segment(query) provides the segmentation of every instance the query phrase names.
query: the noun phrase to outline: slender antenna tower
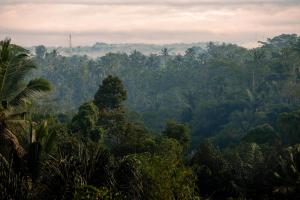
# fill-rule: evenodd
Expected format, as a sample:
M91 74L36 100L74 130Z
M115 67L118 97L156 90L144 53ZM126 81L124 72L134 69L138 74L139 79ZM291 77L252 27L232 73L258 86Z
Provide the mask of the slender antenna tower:
M72 36L73 35L69 34L69 48L72 49Z

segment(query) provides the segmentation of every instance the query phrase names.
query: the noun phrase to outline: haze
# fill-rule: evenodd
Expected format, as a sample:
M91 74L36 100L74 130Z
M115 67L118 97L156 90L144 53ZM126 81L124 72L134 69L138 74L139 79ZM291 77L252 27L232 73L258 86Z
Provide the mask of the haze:
M267 0L263 1L251 0L175 0L171 1L153 0L81 0L62 0L58 1L26 0L21 1L11 0L0 0L0 39L7 37L12 38L13 42L26 46L42 44L49 46L68 46L68 34L72 33L74 45L90 45L96 42L117 43L153 43L157 44L172 43L183 43L217 41L236 43L248 47L256 46L258 41L283 33L300 33L300 0Z

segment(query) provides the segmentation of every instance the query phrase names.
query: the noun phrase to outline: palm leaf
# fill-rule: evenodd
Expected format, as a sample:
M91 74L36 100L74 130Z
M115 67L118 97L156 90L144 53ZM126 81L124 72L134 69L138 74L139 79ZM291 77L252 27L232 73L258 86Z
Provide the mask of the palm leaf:
M23 81L28 73L33 69L36 67L29 61L25 61L27 62L22 62L15 64L10 64L10 66L7 70L5 80L2 91L2 97L4 97L6 99L10 99L12 98L24 88L24 84Z
M24 104L32 98L36 97L42 93L50 90L51 88L49 82L41 78L32 80L27 84L24 83L26 76L32 69L36 68L32 61L31 57L29 56L28 51L18 46L10 44L10 39L5 40L0 42L0 104L0 121L3 127L1 129L1 138L4 139L17 154L21 159L25 154L26 152L20 144L17 137L15 133L19 133L21 129L17 126L23 127L26 122L24 116L24 112L20 113L20 109L24 108Z
M9 104L15 106L22 105L26 100L39 96L41 93L46 92L51 90L51 88L50 84L47 80L40 78L32 80L31 80L25 88L13 99L9 102Z
M22 83L25 77L32 69L36 68L29 56L26 50L20 47L10 44L10 40L6 40L1 42L0 55L0 96L2 100L7 100L11 98L21 90L22 90Z

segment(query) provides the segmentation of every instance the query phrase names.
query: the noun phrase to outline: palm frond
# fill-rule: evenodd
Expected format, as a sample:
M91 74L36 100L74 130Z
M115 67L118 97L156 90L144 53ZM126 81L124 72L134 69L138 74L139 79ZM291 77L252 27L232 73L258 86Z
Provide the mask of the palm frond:
M10 63L10 64L5 75L5 82L3 86L2 92L2 96L6 99L10 99L23 89L25 85L24 83L24 79L25 79L27 74L33 69L36 67L31 63L32 62L27 60L16 63Z
M51 90L51 86L49 82L47 80L40 78L36 79L34 79L30 81L24 89L13 99L8 103L11 105L16 106L24 104L28 99L36 97L40 95L42 94L40 93L46 92Z
M28 54L28 51L22 48L15 45L10 44L10 40L8 39L0 43L0 81L0 96L2 100L7 100L12 98L13 94L18 93L19 90L22 89L22 83L25 77L32 69L36 68Z

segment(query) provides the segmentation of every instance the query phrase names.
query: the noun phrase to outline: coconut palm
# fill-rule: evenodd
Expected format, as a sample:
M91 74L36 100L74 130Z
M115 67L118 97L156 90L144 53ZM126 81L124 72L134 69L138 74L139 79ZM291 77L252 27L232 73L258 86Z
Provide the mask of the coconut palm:
M113 188L115 182L112 169L114 168L113 158L109 152L94 144L84 144L80 142L78 143L71 141L68 141L58 148L58 157L50 157L43 165L37 188L35 188L38 194L37 199L76 199L85 194L90 192L97 196L98 191L88 186L93 186L99 189L103 189L109 191ZM69 143L72 145L72 151L71 149L63 147ZM102 191L102 195L106 191Z
M18 46L11 44L9 39L5 39L4 41L0 41L0 139L10 146L14 151L18 157L22 158L26 152L20 144L16 135L16 133L21 131L16 127L19 127L25 123L26 106L35 98L43 92L49 91L51 88L49 82L40 78L31 80L26 83L26 75L32 70L36 68L30 56L28 51Z

